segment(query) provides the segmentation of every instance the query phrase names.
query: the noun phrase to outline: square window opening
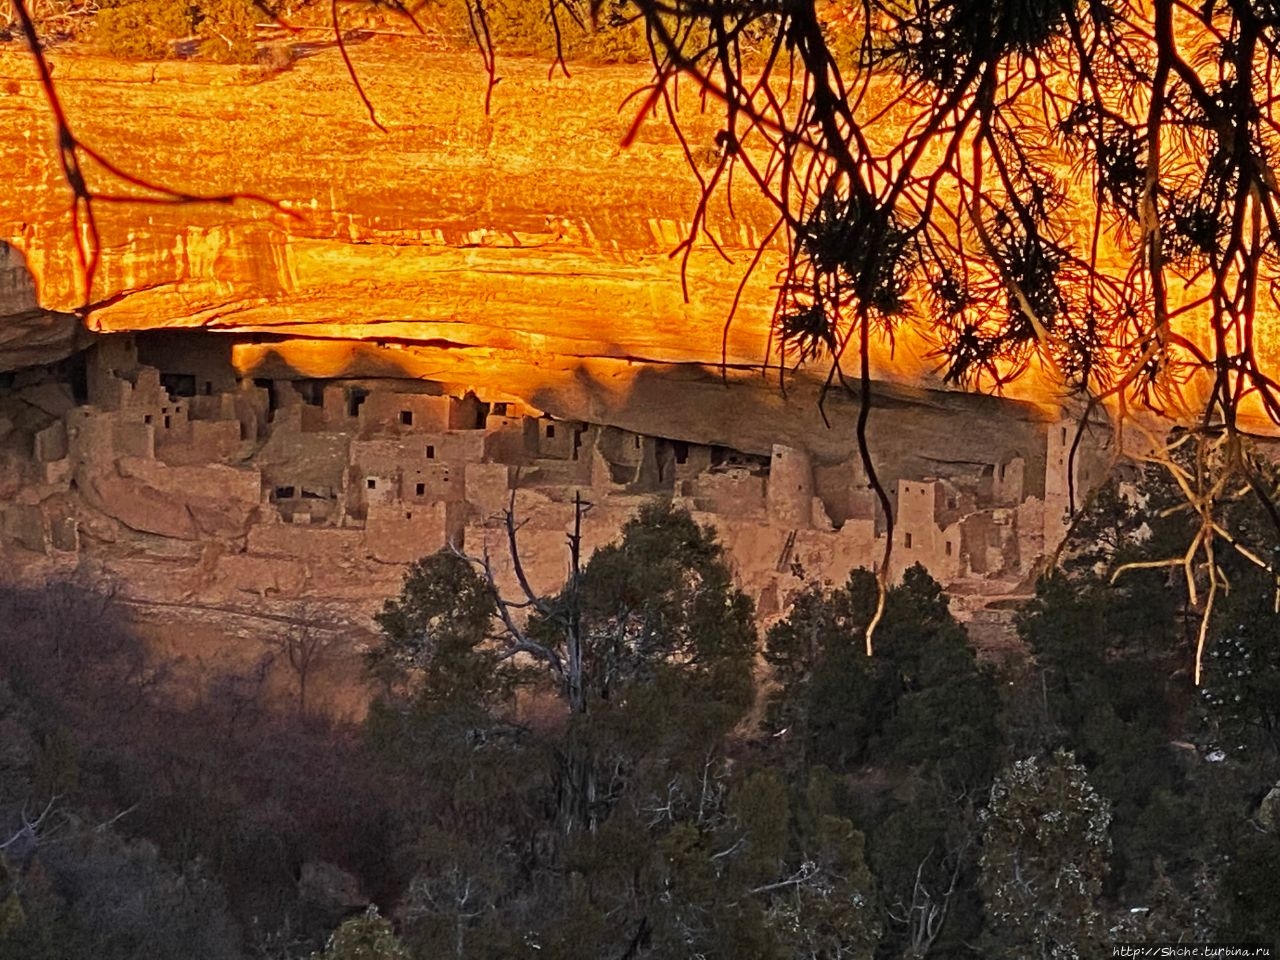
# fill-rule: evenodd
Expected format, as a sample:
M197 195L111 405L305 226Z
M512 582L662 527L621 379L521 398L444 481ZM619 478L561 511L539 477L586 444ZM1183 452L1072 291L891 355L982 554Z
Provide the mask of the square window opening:
M353 389L347 392L347 416L353 418L358 417L360 408L365 401L368 395L367 391L360 389Z

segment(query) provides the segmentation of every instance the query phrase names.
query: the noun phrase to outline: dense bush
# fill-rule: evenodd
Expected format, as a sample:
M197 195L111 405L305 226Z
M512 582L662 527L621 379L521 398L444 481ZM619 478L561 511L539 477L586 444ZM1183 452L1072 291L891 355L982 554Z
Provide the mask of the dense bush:
M1013 763L993 783L989 805L983 812L981 888L988 918L988 956L1018 959L1029 956L1070 958L1093 955L1103 949L1107 924L1100 900L1102 882L1108 869L1110 806L1090 784L1085 770L1064 750L1044 759L1033 757Z
M1176 574L1142 568L1109 583L1117 564L1159 556L1181 537L1178 514L1145 517L1113 490L1097 497L1059 573L1044 579L1018 623L1034 659L997 674L976 659L938 584L916 567L888 595L875 658L862 649L876 594L872 576L856 571L843 587L810 587L768 634L763 651L770 670L760 731L750 725L756 644L750 602L735 588L714 532L666 506L647 507L557 595L534 598L518 624L504 619L483 568L450 551L418 561L377 620L383 635L368 662L383 691L360 732L316 718L299 703L271 704L258 668L193 685L146 651L114 615L111 601L66 584L0 596L0 956L28 960L193 955L219 960L595 957L934 957L1084 955L1101 939L1277 938L1278 813L1258 804L1280 777L1274 696L1280 626L1267 579L1240 565L1212 623L1203 695L1191 688L1185 657L1194 619ZM1232 528L1253 532L1265 551L1267 527L1244 513ZM1146 480L1137 493L1158 503L1160 483Z
M199 54L221 62L247 63L254 61L253 24L263 15L250 0L201 0L197 4L172 0L108 0L101 6L94 23L94 38L111 54L128 59L162 59L172 55L179 40L193 39Z
M889 593L878 635L876 657L866 657L862 638L875 606L875 579L865 571L855 571L844 588L811 588L798 599L789 617L769 630L764 656L773 667L776 686L767 699L766 726L773 732L778 764L816 766L845 776L841 810L868 833L868 859L877 879L882 913L889 919L879 953L885 956L927 950L938 956L961 955L981 927L982 907L972 893L977 868L976 817L1000 756L999 703L991 670L978 664L962 627L953 619L940 586L920 566L913 566ZM884 784L879 791L864 789L867 782Z
M180 678L173 665L151 656L117 617L110 599L62 582L37 591L5 591L0 599L0 738L0 842L21 826L21 812L53 807L39 834L9 866L9 894L16 893L26 921L10 930L14 958L41 957L40 943L53 943L56 957L191 956L194 945L207 944L197 955L235 958L257 942L289 940L300 950L320 946L337 919L303 898L297 878L304 862L335 863L357 876L372 895L385 896L399 885L388 845L397 800L389 785L379 783L355 733L315 716L277 708L267 699L262 670L217 677L205 684ZM83 944L83 955L65 944Z
M1274 734L1280 662L1273 639L1280 636L1272 579L1251 560L1227 547L1216 558L1232 588L1218 598L1209 627L1202 689L1194 689L1190 670L1200 613L1191 603L1182 566L1124 569L1125 564L1166 560L1184 554L1198 518L1178 506L1179 494L1165 472L1150 469L1134 482L1126 495L1114 484L1095 496L1093 509L1081 519L1061 570L1041 581L1019 624L1038 669L1027 677L1047 715L1040 746L1069 748L1087 770L1092 785L1113 805L1112 852L1105 894L1119 904L1142 904L1148 932L1190 924L1202 932L1276 939L1280 934L1280 913L1252 897L1260 872L1280 865L1273 845L1250 824L1258 801L1280 778L1280 759ZM1280 540L1260 499L1252 495L1226 502L1222 521L1255 556L1275 556Z
M798 780L731 761L731 732L750 706L755 639L750 602L735 588L714 534L681 512L655 505L627 524L618 543L596 551L561 594L538 599L518 641L535 666L515 667L505 655L518 640L499 616L491 586L450 553L437 554L416 565L380 619L386 640L374 661L408 669L408 694L375 707L369 732L407 789L423 798L419 840L407 854L417 869L399 910L405 941L417 956L596 958L602 956L783 957L804 949L819 955L867 955L878 931L861 833L836 809L820 779ZM514 710L516 693L533 709Z

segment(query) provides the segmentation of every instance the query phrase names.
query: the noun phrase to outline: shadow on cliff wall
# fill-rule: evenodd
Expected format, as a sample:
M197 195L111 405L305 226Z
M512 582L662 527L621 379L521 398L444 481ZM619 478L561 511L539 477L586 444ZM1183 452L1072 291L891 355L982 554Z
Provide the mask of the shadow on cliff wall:
M583 360L573 368L570 382L533 390L530 403L554 416L607 423L644 434L730 448L768 457L776 443L808 450L819 462L834 463L857 460L859 456L855 427L860 407L857 397L835 388L822 397L822 378L807 374L788 375L784 391L774 371L722 370L698 364L631 364L624 377ZM955 465L1007 462L1018 455L1028 460L1029 476L1042 474L1049 417L1036 405L991 396L944 391L887 382L875 382L867 443L882 480L891 487L899 479L941 475Z
M10 242L0 239L0 370L10 370L52 363L63 359L90 342L94 335L86 329L80 318L74 314L44 309L40 304L37 283L23 252Z
M7 241L0 240L0 319L7 319L13 316L31 312L39 309L39 304L35 279L30 270L24 253Z
M853 462L859 458L855 426L860 406L855 396L833 389L820 409L821 377L803 373L790 376L783 391L775 373L692 364L646 362L619 355L537 358L518 353L479 352L462 346L404 345L404 349L384 349L370 342L296 341L258 342L240 371L241 376L281 378L399 378L437 381L486 396L511 395L557 418L613 425L644 435L728 448L768 457L776 443L807 450L822 464ZM870 450L883 481L946 475L963 465L981 466L1024 458L1029 476L1043 476L1047 431L1053 417L1032 403L887 382L875 383L868 435Z

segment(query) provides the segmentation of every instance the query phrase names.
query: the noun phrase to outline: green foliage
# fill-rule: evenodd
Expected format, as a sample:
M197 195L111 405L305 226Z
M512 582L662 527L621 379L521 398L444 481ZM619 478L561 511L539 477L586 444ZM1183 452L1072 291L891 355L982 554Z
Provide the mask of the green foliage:
M767 703L766 720L781 753L780 762L857 775L870 769L894 787L891 796L876 796L863 790L839 804L868 833L867 856L879 884L880 906L890 921L882 946L886 953L915 951L964 952L963 942L981 929L981 906L971 894L975 872L975 807L993 775L1000 746L999 703L990 671L978 665L961 626L952 618L941 586L915 565L889 593L874 656L867 658L862 639L875 607L876 587L871 573L855 571L843 589L810 589L799 597L789 617L770 629L764 652L778 682ZM941 911L945 925L922 923L930 910Z
M95 610L80 611L68 596L31 607L66 610L46 636L26 614L6 608L13 636L0 632L0 757L0 826L34 798L61 792L58 843L0 861L0 955L45 960L134 955L299 958L320 947L337 918L309 919L294 880L301 863L320 859L358 874L378 903L396 903L396 929L374 913L345 922L314 960L656 957L853 958L1078 956L1108 928L1127 939L1275 938L1279 848L1270 815L1256 816L1257 799L1276 782L1274 730L1277 623L1267 581L1227 558L1233 587L1216 608L1205 698L1194 697L1184 670L1187 617L1178 576L1149 570L1106 582L1117 559L1145 560L1177 541L1176 516L1146 521L1127 499L1104 494L1082 523L1091 544L1070 546L1063 572L1043 581L1019 624L1037 659L1006 709L1035 713L1012 722L1038 759L1016 763L990 784L1003 749L993 675L976 661L939 585L915 567L889 595L875 658L862 650L876 589L869 574L857 571L841 589L808 589L766 639L776 684L766 704L766 737L755 740L739 726L751 704L754 639L750 602L734 587L714 532L664 505L647 508L558 595L541 599L524 638L549 653L526 659L512 652L490 588L469 564L448 552L419 561L377 619L384 638L371 659L389 693L371 708L360 744L310 719L280 737L250 675L228 677L204 692L197 725L165 688L143 653ZM567 662L573 628L583 644L581 709L552 662ZM139 840L84 827L90 805L124 818ZM1200 759L1215 742L1233 747L1220 763ZM378 755L379 766L352 765L365 750Z
M980 886L987 912L990 956L1017 958L1028 956L1063 958L1087 957L1100 949L1106 926L1099 902L1110 849L1108 804L1092 787L1085 771L1068 752L1060 751L1045 759L1033 757L1015 763L995 778L988 807L980 814L984 825Z
M951 616L941 587L917 564L889 591L874 658L865 656L862 639L876 602L874 578L865 571L854 571L846 587L828 592L813 587L798 599L790 616L769 630L764 654L779 684L768 700L767 722L774 732L800 740L810 762L845 771L867 761L921 768L940 775L959 788L985 787L993 771L999 738L997 701L990 672L979 667L961 626Z
M658 845L657 886L660 895L649 905L654 950L657 956L760 957L829 957L870 958L882 932L873 894L874 881L864 859L863 836L848 819L835 814L828 775L817 771L806 785L788 784L776 769L757 769L746 776L731 790L727 806L711 817L702 816L673 823Z
M1190 608L1182 568L1127 570L1112 585L1111 574L1125 563L1158 561L1183 553L1194 525L1163 470L1149 470L1123 495L1115 484L1101 490L1077 525L1077 539L1067 544L1065 569L1041 582L1019 625L1039 667L1034 693L1052 721L1042 744L1070 748L1089 771L1091 782L1113 803L1113 853L1108 891L1134 904L1155 901L1158 887L1166 904L1200 902L1217 895L1223 857L1250 846L1246 819L1256 793L1276 781L1275 723L1280 667L1273 584L1253 563L1230 550L1220 551L1217 561L1232 585L1215 603L1201 691L1192 690L1189 667L1199 613ZM1221 520L1259 555L1268 556L1277 534L1256 496L1225 503ZM1199 760L1220 744L1241 764L1206 765ZM1224 886L1218 893L1229 901L1232 895Z
M1185 885L1176 881L1169 876L1162 861L1156 861L1154 877L1141 908L1121 911L1110 930L1112 941L1184 942L1209 942L1219 939L1221 917L1216 877L1209 864L1201 864L1194 870L1192 882Z
M364 915L347 920L334 932L323 952L314 955L314 960L410 960L410 954L396 936L389 922L380 916L375 906L370 906Z
M682 724L708 723L727 730L750 705L753 693L751 668L756 640L752 603L734 584L722 550L711 527L699 527L688 515L665 504L649 504L624 526L621 540L594 552L582 573L579 598L564 592L555 603L556 616L564 617L570 604L580 601L585 674L596 699L603 704L645 695L647 686L663 687L667 676L688 690Z
M497 607L490 587L465 559L445 549L412 564L406 574L399 597L387 601L375 619L382 634L382 643L370 652L368 660L374 674L387 678L413 674L425 702L452 706L484 706L508 692L515 675L488 642Z
M748 776L730 794L728 814L745 836L744 851L733 860L733 869L743 880L754 885L767 882L778 874L789 847L790 800L785 782L777 770L763 769Z
M470 567L453 555L439 554L414 565L399 596L378 618L385 638L374 663L400 667L419 678L419 692L407 702L383 701L371 711L368 733L422 804L418 835L407 852L415 873L402 908L405 942L422 956L509 957L534 949L543 957L593 957L621 952L629 941L727 943L746 927L733 923L723 884L727 876L776 878L788 855L785 804L780 841L751 802L778 793L744 796L732 812L724 751L727 734L750 706L755 638L751 604L735 587L713 532L667 506L654 504L625 525L619 542L596 551L560 594L540 599L518 639L495 618L497 599ZM740 838L739 818L776 845L769 854ZM538 723L527 723L506 695L518 684ZM538 651L518 674L505 654L516 647ZM571 672L575 637L581 652L580 680ZM744 865L748 847L765 859L749 870Z
M798 955L869 957L879 933L872 878L864 860L863 835L836 808L828 775L793 781L776 768L737 768L725 757L730 731L750 706L755 639L751 604L735 587L713 532L663 504L642 509L616 544L597 550L561 594L541 601L525 637L551 653L538 661L569 663L574 630L582 648L582 698L574 700L568 678L548 666L548 682L527 687L541 713L556 705L564 720L532 729L499 714L497 701L439 700L428 710L377 706L370 727L430 800L412 855L416 873L402 907L406 942L420 956L593 958L616 955L784 958ZM402 624L432 622L444 605L472 596L483 611L486 599L455 570L448 589L428 590L441 576L421 579L382 620L389 637L420 635ZM483 658L489 648L479 642L484 616L441 615L444 621L470 622L469 640L454 645L458 659ZM443 644L412 645L424 675L440 667ZM468 736L449 735L449 723L472 730ZM405 602L412 593L428 599L421 604Z
M1215 559L1231 590L1218 592L1209 629L1201 691L1191 687L1190 664L1201 611L1191 603L1182 567L1122 570L1125 564L1168 560L1183 555L1199 520L1186 509L1166 470L1152 468L1122 492L1115 483L1099 492L1078 522L1061 571L1041 582L1019 625L1038 663L1033 692L1051 721L1041 743L1070 748L1087 770L1091 781L1113 804L1111 872L1106 891L1123 903L1143 905L1143 911L1118 915L1117 935L1130 939L1277 937L1280 931L1268 878L1275 867L1273 838L1249 823L1257 800L1280 774L1276 738L1280 667L1273 579L1248 558L1224 546ZM1255 556L1271 559L1280 545L1275 525L1261 499L1247 489L1242 496L1223 498L1215 508L1215 519ZM1205 465L1192 460L1186 443L1178 451L1179 467L1196 477ZM1263 491L1276 487L1269 468L1260 468L1256 480ZM1202 575L1196 583L1201 603L1207 586Z
M1233 588L1217 605L1212 641L1205 656L1201 702L1218 744L1227 752L1242 761L1275 763L1280 756L1280 616L1274 603L1274 584L1264 572L1252 567L1233 570Z
M798 597L789 616L768 630L763 656L773 669L777 687L766 703L766 723L774 736L784 736L798 744L805 761L843 771L865 759L873 740L891 714L896 693L893 672L885 658L867 659L861 638L874 612L875 580L868 572L857 569L843 589L828 591L814 585Z
M870 957L884 934L873 894L875 882L865 858L865 838L849 818L838 814L831 777L826 769L816 768L810 775L798 815L796 842L810 858L802 863L813 863L821 881L809 884L796 895L775 897L770 908L770 926L779 931L791 957Z
M1232 853L1231 861L1220 881L1220 904L1225 914L1219 934L1225 939L1258 940L1276 945L1280 943L1280 912L1276 909L1280 901L1280 837L1275 832L1242 836Z
M979 666L963 628L951 617L941 586L917 565L907 570L899 587L892 591L886 605L886 623L895 625L885 633L880 652L899 666L901 693L897 700L897 712L885 726L884 735L892 762L934 770L948 784L970 789L983 788L993 774L999 742L998 703L990 670Z
M1070 748L1089 771L1091 780L1114 805L1116 848L1113 885L1138 896L1151 880L1154 858L1175 859L1182 830L1154 834L1141 820L1156 791L1179 792L1183 786L1178 760L1168 743L1171 718L1190 700L1190 679L1176 671L1185 652L1176 596L1169 590L1163 572L1136 571L1114 586L1094 569L1107 570L1107 557L1133 558L1141 544L1122 534L1112 539L1114 553L1092 553L1087 563L1041 580L1035 598L1022 615L1018 626L1038 663L1040 695L1053 725L1044 746ZM1103 497L1100 510L1124 509L1120 502ZM1130 842L1135 831L1144 831L1147 840ZM1121 527L1100 517L1098 525Z

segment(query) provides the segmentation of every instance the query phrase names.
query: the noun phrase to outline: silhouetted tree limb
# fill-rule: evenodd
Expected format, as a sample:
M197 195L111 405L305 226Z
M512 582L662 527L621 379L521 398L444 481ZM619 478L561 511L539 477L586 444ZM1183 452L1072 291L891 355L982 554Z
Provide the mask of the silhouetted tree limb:
M291 210L282 202L256 193L195 194L150 181L125 171L75 136L59 97L35 25L27 9L26 0L11 0L20 25L25 43L33 58L41 86L55 123L59 157L63 177L72 193L71 224L84 291L84 297L80 313L86 316L93 301L92 290L101 255L101 242L95 204L181 205L197 203L232 204L242 200L261 203L296 220L302 220L301 214ZM85 160L91 161L108 175L109 179L145 192L141 194L103 192L90 186L84 165Z
M1192 7L1174 0L1020 3L1003 0L862 0L823 8L758 0L632 0L648 29L656 80L645 106L662 102L679 134L669 94L680 76L721 104L725 150L712 177L693 171L702 189L693 220L695 232L712 193L726 194L734 166L776 207L785 259L774 310L773 358L781 373L802 364L828 364L827 388L851 389L861 405L856 429L870 485L890 513L866 444L871 348L908 322L929 337L946 381L1001 391L1037 367L1085 400L1088 414L1105 404L1120 420L1139 410L1177 420L1194 414L1197 442L1206 444L1219 479L1200 486L1189 501L1205 520L1187 555L1205 557L1204 623L1215 595L1213 549L1245 549L1222 532L1215 498L1256 474L1243 415L1280 422L1280 391L1259 328L1280 305L1280 209L1274 165L1280 134L1275 86L1280 77L1280 7L1229 0Z

